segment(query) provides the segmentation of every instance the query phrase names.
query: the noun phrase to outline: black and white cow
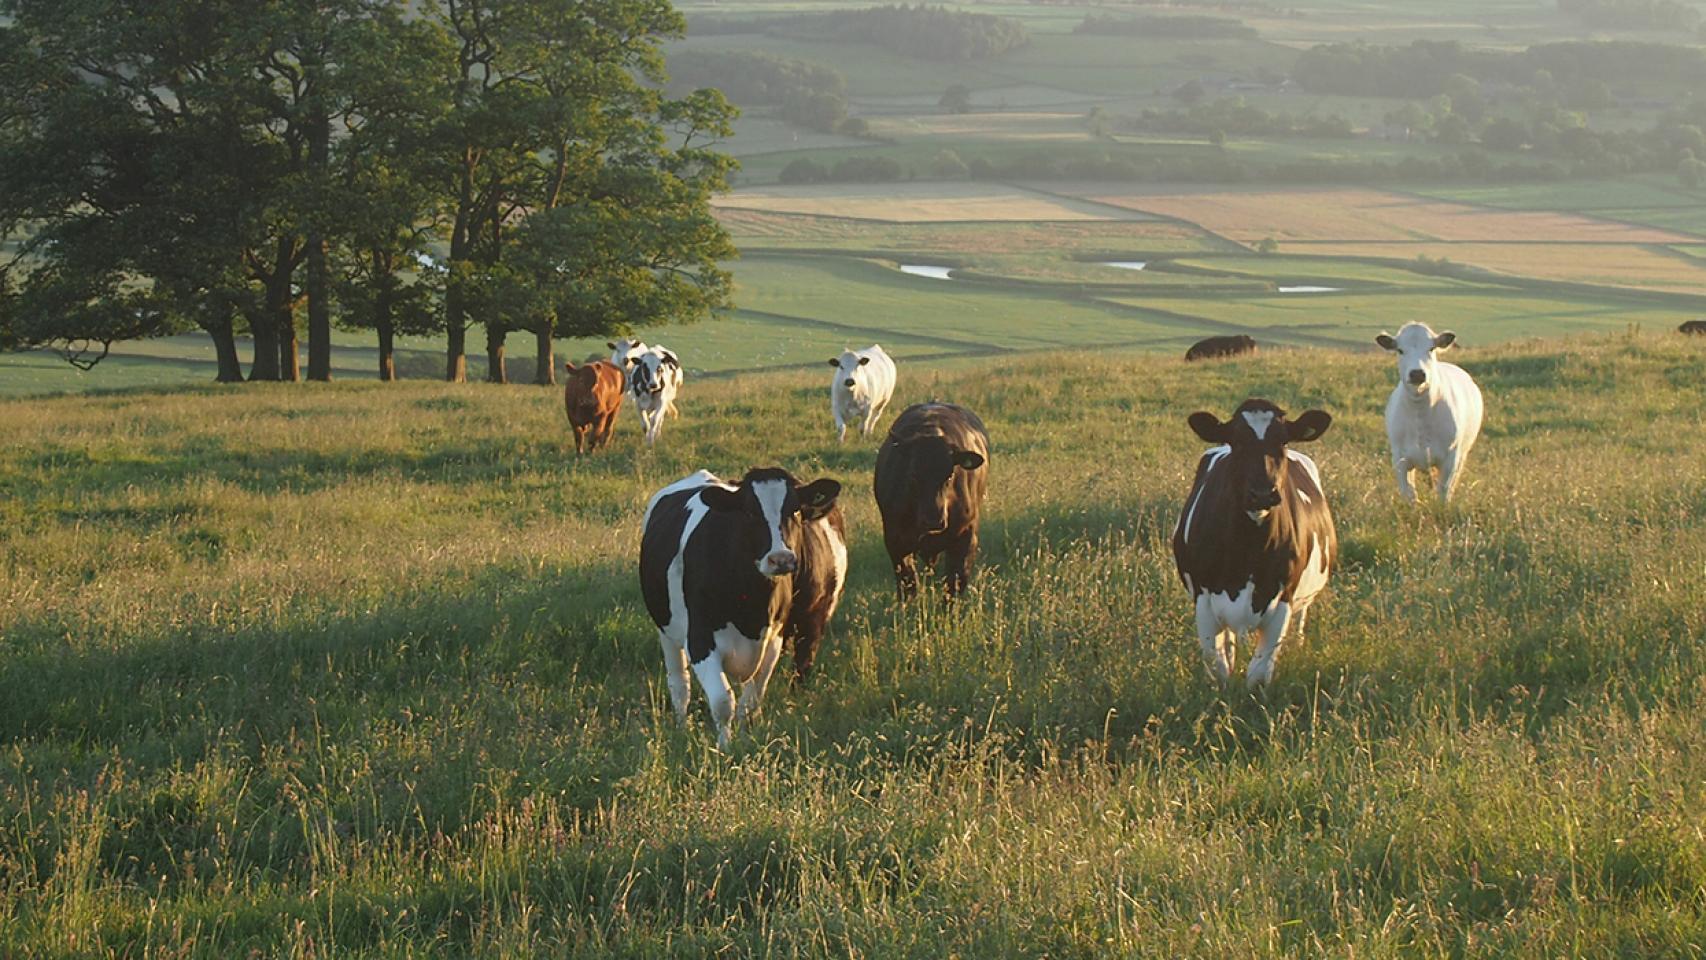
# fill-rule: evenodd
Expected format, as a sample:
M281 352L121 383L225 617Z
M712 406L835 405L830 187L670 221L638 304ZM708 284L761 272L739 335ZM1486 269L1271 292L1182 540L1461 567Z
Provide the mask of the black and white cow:
M1255 630L1260 635L1247 671L1247 686L1253 689L1269 682L1289 625L1301 633L1309 605L1325 586L1337 552L1335 527L1315 462L1286 445L1316 440L1330 427L1331 416L1314 409L1289 422L1281 409L1265 399L1248 399L1224 423L1208 412L1193 413L1187 420L1199 438L1217 445L1203 454L1172 541L1179 576L1194 599L1198 635L1209 670L1221 684L1229 680L1239 638Z
M670 694L678 716L685 719L690 697L687 673L690 665L707 697L721 745L727 745L733 722L756 714L786 639L793 644L797 678L805 680L825 627L840 598L846 582L847 554L844 521L837 501L841 484L826 478L802 485L784 468L754 468L736 485L703 470L661 489L649 501L644 521L639 568L643 600L658 629ZM744 684L736 714L729 681Z

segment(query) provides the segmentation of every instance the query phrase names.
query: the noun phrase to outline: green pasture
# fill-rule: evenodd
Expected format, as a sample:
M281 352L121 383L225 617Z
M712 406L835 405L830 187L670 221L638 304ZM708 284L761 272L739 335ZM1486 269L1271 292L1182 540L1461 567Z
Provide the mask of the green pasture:
M1415 186L1409 192L1429 197L1510 209L1596 212L1616 210L1667 209L1685 210L1706 205L1706 190L1688 190L1675 183L1675 177L1634 176L1615 180L1574 180L1550 182L1485 185L1461 184Z
M1451 508L1396 502L1380 412L1393 369L1369 352L1285 352L1202 365L1077 345L1051 356L901 365L898 403L948 397L980 411L993 437L977 582L952 609L932 594L897 606L868 485L876 441L835 444L818 372L756 374L695 384L649 451L626 413L610 452L577 460L553 392L478 384L255 384L0 402L0 684L0 903L0 954L22 957L895 957L1690 956L1706 938L1706 842L1699 829L1706 737L1706 518L1705 433L1685 428L1706 404L1698 342L1651 333L1487 347L1463 327L1466 365L1488 396L1487 426ZM633 573L645 497L701 466L729 475L770 462L843 481L852 577L809 688L773 684L762 715L718 754L698 698L686 726L675 723ZM1308 449L1321 466L1342 546L1332 582L1262 698L1207 682L1167 543L1202 445L1183 422L1197 408L1224 414L1251 394L1334 414L1332 430Z
M1684 309L1644 305L1612 299L1600 301L1468 287L1458 291L1436 290L1410 292L1398 296L1353 292L1281 294L1257 297L1109 298L1113 302L1137 309L1162 310L1215 324L1225 331L1249 333L1261 340L1299 345L1360 347L1381 330L1394 331L1408 321L1425 322L1437 330L1451 329L1459 334L1461 344L1478 346L1531 338L1539 340L1635 329L1668 331L1693 314Z

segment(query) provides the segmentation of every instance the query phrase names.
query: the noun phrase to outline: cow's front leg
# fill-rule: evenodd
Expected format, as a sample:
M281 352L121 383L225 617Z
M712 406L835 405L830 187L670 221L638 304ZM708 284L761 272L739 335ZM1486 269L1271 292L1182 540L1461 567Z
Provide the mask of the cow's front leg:
M836 410L834 417L837 430L837 439L838 443L844 443L847 429L847 424L840 411Z
M1400 456L1394 456L1393 464L1398 490L1401 496L1406 502L1413 503L1418 499L1411 481L1411 474L1415 467L1407 458Z
M945 586L949 597L956 596L964 590L970 579L971 571L977 548L977 539L975 531L969 531L949 544L946 551L947 557L945 576Z
M874 429L887 405L887 401L883 401L878 403L874 403L871 408L863 423L862 431L865 435L869 435Z
M897 591L900 601L908 600L916 595L918 578L911 545L903 544L893 538L885 538L885 544L890 557L896 581Z
M685 651L681 644L660 630L659 639L662 652L667 683L673 707L679 720L685 722L690 698L690 691L688 679L688 663Z
M744 684L735 716L736 723L744 724L759 713L771 677L780 657L782 646L780 630L772 629L766 633L759 659L753 674Z
M1213 679L1222 686L1228 682L1232 665L1236 654L1236 636L1233 631L1224 628L1213 611L1209 594L1205 592L1196 596L1196 620L1200 646L1205 665Z
M815 655L823 630L816 617L806 616L805 622L796 627L791 637L795 674L792 682L796 686L804 686L808 681L815 659Z
M721 655L713 650L706 658L693 665L693 670L706 695L713 722L717 732L719 748L726 748L729 742L734 707L731 688L723 672Z
M1246 687L1252 691L1267 685L1271 680L1289 622L1291 613L1290 604L1280 600L1261 620L1258 626L1259 640L1253 657L1247 670Z

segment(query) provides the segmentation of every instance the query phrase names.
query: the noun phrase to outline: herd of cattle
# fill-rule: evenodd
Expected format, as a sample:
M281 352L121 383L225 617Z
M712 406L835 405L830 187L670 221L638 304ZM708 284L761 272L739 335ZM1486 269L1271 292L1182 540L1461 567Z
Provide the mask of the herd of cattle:
M807 679L822 635L847 583L848 543L838 481L824 477L805 484L783 468L770 466L729 483L703 470L656 491L645 509L639 567L644 604L657 626L674 709L686 719L690 666L708 700L721 744L726 744L734 725L757 710L785 645L792 648L797 681ZM1337 537L1320 472L1312 459L1291 447L1321 439L1333 418L1312 409L1294 418L1266 399L1248 399L1225 420L1205 411L1191 414L1187 424L1206 444L1171 539L1178 573L1194 602L1198 637L1209 672L1223 684L1231 677L1238 642L1254 633L1255 649L1245 675L1251 690L1270 682L1286 634L1301 631L1309 605L1325 587L1337 557ZM877 452L873 485L898 594L905 600L917 591L916 559L929 568L945 555L942 574L949 597L963 590L971 575L990 462L989 436L977 414L955 403L933 402L910 405L896 418ZM1483 421L1482 395L1468 372L1437 357L1456 337L1413 322L1375 342L1397 355L1398 377L1384 412L1398 492L1414 502L1413 473L1437 473L1437 496L1449 501ZM682 364L667 348L625 340L610 343L611 358L577 366L570 362L565 401L579 451L606 445L624 393L632 394L651 445L682 384ZM870 434L893 395L896 366L880 345L832 358L831 405L838 440L851 424ZM743 684L737 707L729 681Z

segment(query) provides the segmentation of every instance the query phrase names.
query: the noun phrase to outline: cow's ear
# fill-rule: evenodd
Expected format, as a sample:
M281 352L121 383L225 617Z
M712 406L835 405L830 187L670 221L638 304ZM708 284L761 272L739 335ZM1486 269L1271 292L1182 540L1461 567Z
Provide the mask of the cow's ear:
M613 351L616 349L616 344L612 341L607 341L606 347Z
M576 366L572 360L565 359L565 369L570 372L575 371Z
M700 494L701 499L710 509L718 511L736 511L742 508L740 491L715 486L708 486Z
M1286 438L1288 443L1313 441L1321 437L1328 429L1332 421L1331 416L1324 411L1316 410L1309 410L1294 420L1288 422Z
M841 485L837 480L823 478L798 488L798 494L801 505L801 512L804 519L813 520L822 518L833 508L841 490Z
M839 358L832 358L827 361L829 366L835 367L839 367Z
M969 450L959 450L952 454L953 463L958 467L969 471L977 469L983 465L985 461L984 457L975 451Z
M1389 351L1397 351L1397 346L1395 340L1391 335L1384 332L1376 336L1375 341L1381 347Z
M1455 333L1451 331L1445 331L1435 337L1433 343L1434 349L1438 350L1447 348L1451 346L1455 343L1456 337Z
M678 367L680 366L679 359L670 351L665 350L660 352L664 363Z
M1228 432L1227 425L1218 420L1213 414L1201 410L1188 416L1188 424L1199 437L1206 442L1219 444L1228 442Z
M859 357L858 365L862 366L867 365L870 361L870 357L866 356Z

